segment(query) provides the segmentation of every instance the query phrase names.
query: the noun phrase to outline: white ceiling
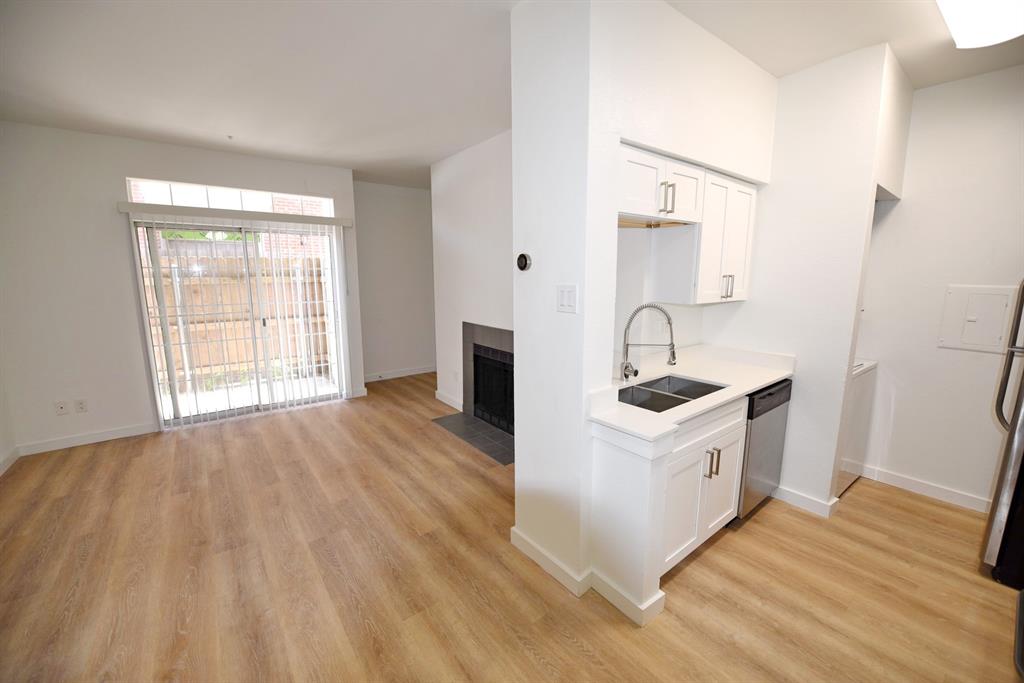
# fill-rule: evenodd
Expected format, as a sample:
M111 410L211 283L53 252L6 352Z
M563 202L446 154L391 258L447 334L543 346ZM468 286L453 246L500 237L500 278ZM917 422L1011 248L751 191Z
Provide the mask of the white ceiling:
M0 118L354 167L360 179L423 187L429 184L429 165L510 127L510 0L475 2L91 2L0 1Z
M780 77L857 49L885 42L889 43L915 88L919 88L1024 63L1024 37L995 46L970 50L957 50L934 0L669 0L671 5L774 75Z
M366 180L427 187L430 164L509 128L510 122L510 9L516 0L251 1L183 0L175 2L0 0L0 118L345 166ZM861 47L889 41L916 88L1024 62L1024 38L990 48L957 51L933 0L672 0L672 5L778 77Z

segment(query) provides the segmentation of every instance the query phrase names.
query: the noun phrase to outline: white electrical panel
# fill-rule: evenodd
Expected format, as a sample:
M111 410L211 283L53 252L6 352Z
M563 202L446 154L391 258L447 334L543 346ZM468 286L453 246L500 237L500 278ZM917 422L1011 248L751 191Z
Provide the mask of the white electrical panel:
M960 349L1003 354L1006 348L1008 331L1016 289L1012 286L985 286L949 285L946 289L944 306L938 346L943 348Z

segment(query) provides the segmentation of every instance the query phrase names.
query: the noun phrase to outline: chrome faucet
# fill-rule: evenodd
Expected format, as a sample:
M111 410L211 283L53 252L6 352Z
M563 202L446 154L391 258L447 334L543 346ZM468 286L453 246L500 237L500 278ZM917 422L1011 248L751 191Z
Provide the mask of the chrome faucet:
M638 375L638 371L628 360L630 346L668 347L668 365L676 365L676 356L673 326L671 316L662 306L652 303L644 303L634 309L627 320L624 330L623 343L623 361L620 367L622 377L627 380ZM629 343L629 333L631 326L638 314L646 309L657 310L665 316L669 327L670 342L666 344Z

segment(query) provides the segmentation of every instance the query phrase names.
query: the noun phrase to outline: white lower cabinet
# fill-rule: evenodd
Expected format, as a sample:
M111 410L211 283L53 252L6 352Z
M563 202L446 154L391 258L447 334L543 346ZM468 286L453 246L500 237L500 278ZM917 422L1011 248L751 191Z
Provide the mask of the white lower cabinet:
M742 426L671 456L666 468L666 486L663 531L664 564L662 573L666 572L735 517L738 507L739 488L746 426Z
M702 480L707 469L705 465L707 457L702 446L683 452L666 466L665 513L663 552L664 564L663 572L668 570L698 546L702 542L701 496Z
M674 431L651 442L596 423L591 429L594 442L591 499L590 546L594 588L638 623L646 623L663 608L664 597L659 578L737 516L746 429L747 398L743 397L679 424Z

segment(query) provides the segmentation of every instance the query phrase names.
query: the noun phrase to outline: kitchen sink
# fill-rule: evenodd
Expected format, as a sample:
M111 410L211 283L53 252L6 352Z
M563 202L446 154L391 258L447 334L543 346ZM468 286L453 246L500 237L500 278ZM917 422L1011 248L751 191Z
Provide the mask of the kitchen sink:
M661 412L686 403L689 399L643 388L639 386L631 386L619 390L618 401L624 403L655 412Z
M689 400L700 398L724 388L726 386L692 380L670 375L662 377L639 384L638 386L654 391L669 394Z
M618 401L624 403L655 412L662 412L725 388L725 386L672 376L664 376L640 384L619 389Z

